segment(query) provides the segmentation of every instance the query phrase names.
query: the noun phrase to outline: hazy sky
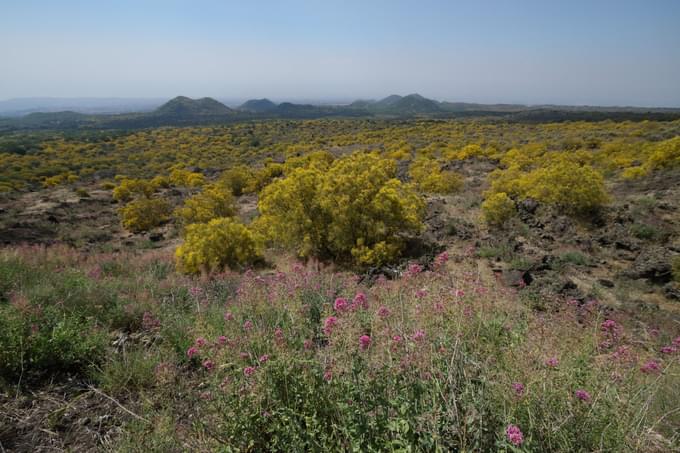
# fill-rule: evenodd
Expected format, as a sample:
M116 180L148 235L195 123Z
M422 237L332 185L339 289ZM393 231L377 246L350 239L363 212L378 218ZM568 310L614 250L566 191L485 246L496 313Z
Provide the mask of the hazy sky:
M671 106L680 107L680 0L489 1L379 0L240 1L104 0L70 1L0 0L0 99L33 96L78 97L168 97L179 95L231 98L269 97L275 100L375 98L393 93L406 94L414 92L433 98L459 101Z

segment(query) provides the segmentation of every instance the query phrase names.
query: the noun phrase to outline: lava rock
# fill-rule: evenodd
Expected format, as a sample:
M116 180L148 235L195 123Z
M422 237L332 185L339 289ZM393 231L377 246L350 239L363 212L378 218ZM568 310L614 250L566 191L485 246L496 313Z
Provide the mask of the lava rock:
M667 249L657 246L653 246L645 249L639 254L630 267L625 273L626 276L636 279L643 278L649 279L652 283L666 283L670 281L672 276L671 254Z

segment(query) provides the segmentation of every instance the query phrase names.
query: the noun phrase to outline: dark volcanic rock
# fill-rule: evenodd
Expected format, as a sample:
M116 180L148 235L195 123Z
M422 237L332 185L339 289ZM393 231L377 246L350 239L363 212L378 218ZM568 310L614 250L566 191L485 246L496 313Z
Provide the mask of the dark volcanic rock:
M667 249L657 246L653 246L645 249L640 253L625 274L627 276L634 279L645 278L655 283L666 283L671 280L672 264L671 265L672 258L670 253Z

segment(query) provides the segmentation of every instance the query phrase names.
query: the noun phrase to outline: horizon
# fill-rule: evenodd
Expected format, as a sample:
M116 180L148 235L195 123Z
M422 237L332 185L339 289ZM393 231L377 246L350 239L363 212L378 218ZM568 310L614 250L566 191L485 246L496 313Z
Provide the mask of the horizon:
M259 96L247 98L238 98L222 96L187 96L182 94L166 97L109 97L87 96L64 97L54 96L34 96L0 99L0 106L14 102L24 102L35 101L34 107L25 107L29 109L48 106L40 105L40 102L103 102L128 102L132 103L139 102L160 106L176 98L185 97L194 100L206 98L215 100L231 108L236 108L249 101L262 100L268 100L278 105L284 103L319 105L348 105L356 101L376 102L391 96L406 97L412 95L416 95L442 103L453 103L485 105L515 105L530 108L556 106L554 107L585 108L600 108L623 109L627 108L638 109L663 109L676 110L680 109L680 105L663 106L655 105L609 104L532 103L524 102L484 102L469 100L433 98L422 95L418 92L392 93L387 95L364 97L334 98L335 97L308 98ZM0 110L0 114L4 112L12 112L12 110ZM105 104L101 104L99 108L104 108Z
M302 0L283 3L266 1L256 7L233 2L199 1L100 2L96 4L73 0L54 3L36 0L6 4L0 22L0 39L9 44L0 49L0 59L6 68L0 73L0 98L4 101L29 98L104 99L170 99L180 94L193 98L209 97L234 101L263 98L284 102L349 102L359 99L379 99L393 93L416 93L440 101L493 104L679 108L680 96L680 2L662 0L645 5L630 1L575 2L551 4L536 1L512 2L488 1L470 5L430 0L414 6L402 1L320 3Z

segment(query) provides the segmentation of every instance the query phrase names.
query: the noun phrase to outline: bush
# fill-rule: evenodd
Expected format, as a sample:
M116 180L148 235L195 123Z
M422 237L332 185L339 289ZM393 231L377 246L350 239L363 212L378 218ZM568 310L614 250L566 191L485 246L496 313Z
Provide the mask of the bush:
M412 181L418 186L420 190L431 193L442 193L442 194L454 192L460 189L463 185L462 179L457 173L450 171L441 171L439 163L436 160L424 158L420 158L413 161L410 166L409 175Z
M205 223L215 218L224 217L230 217L236 214L237 210L233 197L230 191L223 186L217 185L209 185L204 187L203 191L187 199L182 207L178 208L174 211L174 215L186 224L197 223Z
M403 184L395 178L396 166L394 161L382 158L376 154L363 154L357 153L336 161L326 172L313 165L297 169L285 178L274 182L263 190L258 206L262 216L257 223L270 238L284 245L294 247L299 255L304 257L313 256L361 266L378 265L396 259L402 250L404 234L420 232L422 225L421 219L425 204L411 186Z
M263 167L254 172L251 181L245 189L246 192L259 192L276 178L283 175L284 168L283 164L269 162Z
M485 221L492 225L500 226L516 214L516 209L514 201L504 192L499 192L491 195L482 203L481 207Z
M162 224L168 221L171 210L169 204L164 199L156 198L140 198L129 203L118 210L121 217L124 228L135 233L149 230Z
M192 224L187 227L185 233L185 241L176 251L176 260L178 268L187 273L206 273L222 271L225 267L236 269L249 265L260 259L262 255L260 242L255 234L244 225L231 218L216 218L207 223Z
M652 151L647 164L651 169L675 167L680 166L680 137L674 137L674 138L660 142L654 145Z
M232 191L233 195L237 196L241 195L254 185L254 175L250 168L242 165L241 166L237 166L223 172L220 178L220 183Z
M588 165L582 165L566 160L559 160L546 167L537 169L526 175L521 182L524 193L524 198L529 197L541 202L558 206L572 213L582 213L594 210L607 202L608 198L604 186L604 179L600 173Z
M577 156L556 155L539 159L539 165L535 168L525 168L528 163L512 163L508 168L496 170L490 174L491 188L487 195L487 199L491 194L503 192L516 199L532 198L542 203L555 206L573 214L587 213L596 209L608 201L602 174L589 165L579 162ZM521 160L525 157L518 157L510 161Z
M631 180L638 179L648 174L648 170L644 167L637 166L639 167L630 167L625 169L621 174L622 179L627 180Z
M128 201L135 197L151 197L157 189L151 181L140 179L127 179L127 178L120 181L119 185L113 189L112 195L115 200L122 201Z
M169 179L169 183L175 186L181 187L185 187L194 188L200 187L205 184L205 177L202 173L191 172L187 170L175 168L170 174Z
M83 319L73 314L62 314L52 307L45 309L39 321L12 306L0 307L0 377L13 382L19 379L32 380L47 372L53 373L83 371L101 358L106 344L106 338L103 332L97 332Z

